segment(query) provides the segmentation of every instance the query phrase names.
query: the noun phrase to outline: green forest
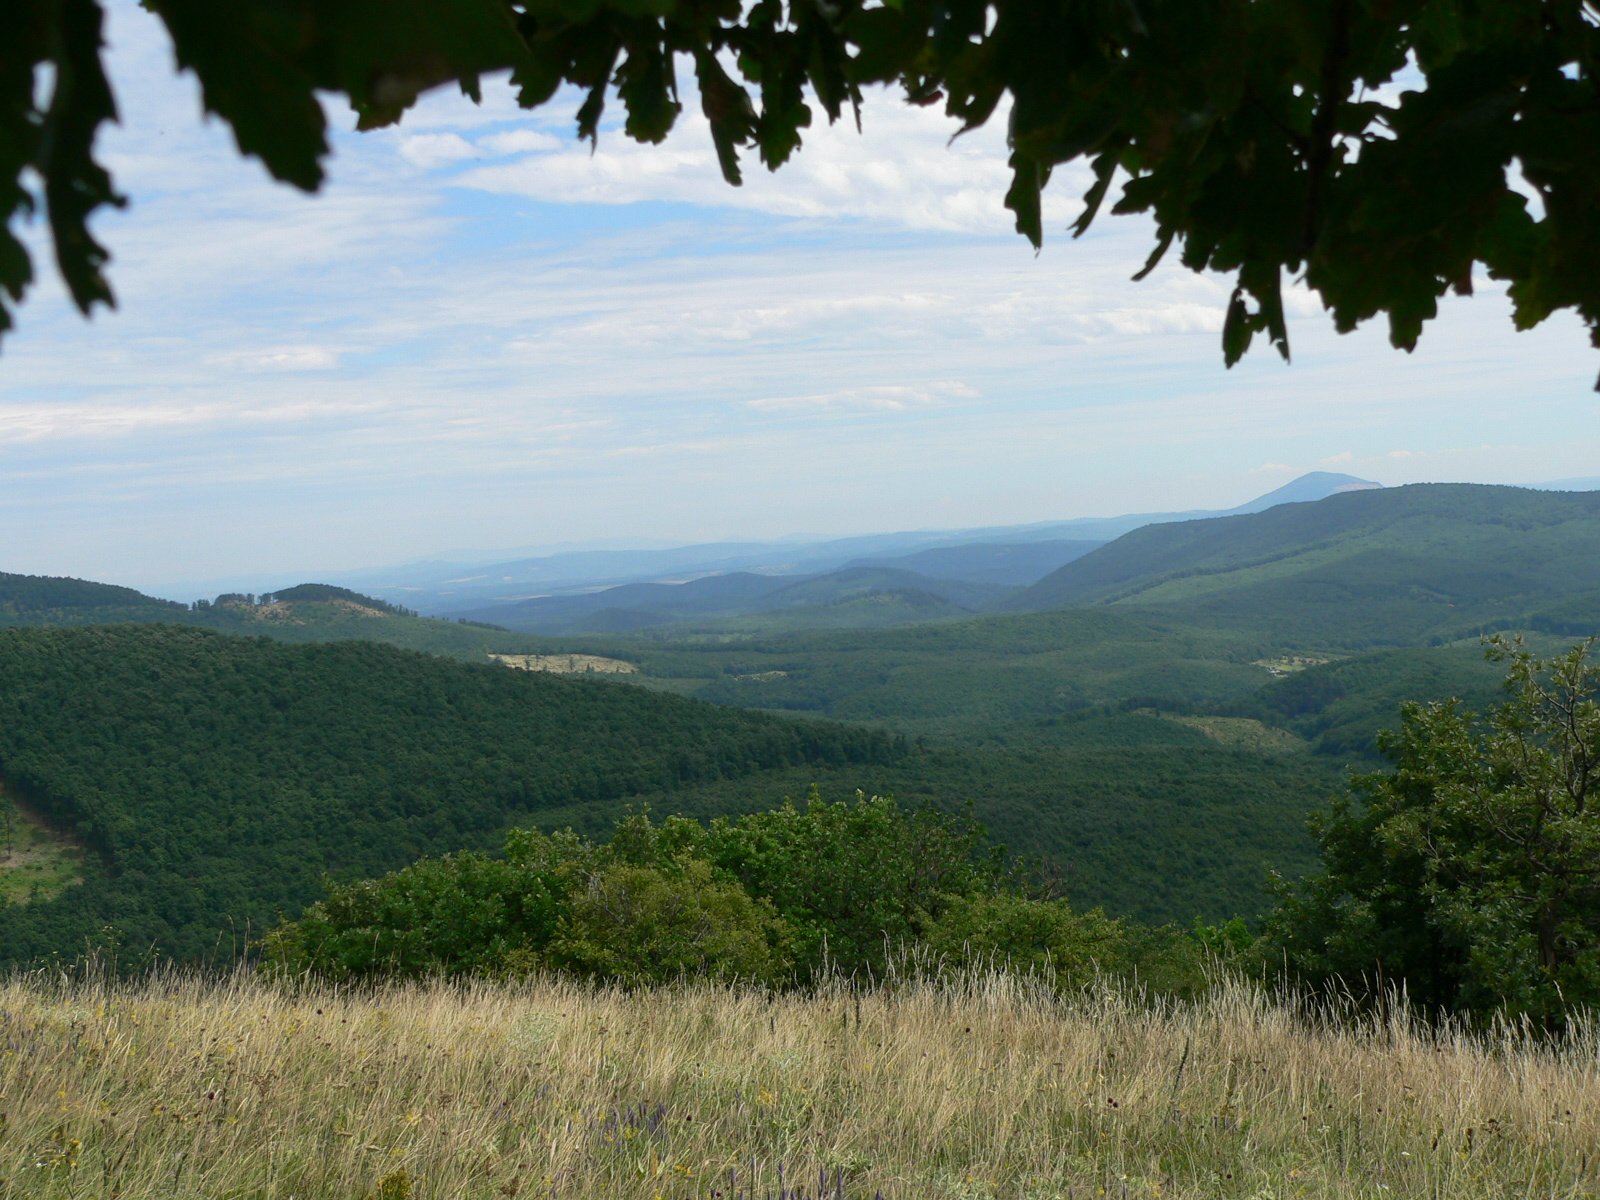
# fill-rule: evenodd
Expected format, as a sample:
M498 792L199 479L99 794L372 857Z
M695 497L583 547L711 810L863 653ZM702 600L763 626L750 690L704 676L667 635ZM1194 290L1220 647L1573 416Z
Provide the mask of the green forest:
M300 646L170 625L0 629L0 758L8 788L91 850L89 878L50 901L0 907L0 943L9 962L77 951L107 928L128 949L196 959L296 912L320 894L322 874L349 881L393 869L422 855L496 844L507 824L558 804L619 802L628 797L813 763L891 762L905 753L903 742L884 733L723 709L637 688L449 661L361 641Z

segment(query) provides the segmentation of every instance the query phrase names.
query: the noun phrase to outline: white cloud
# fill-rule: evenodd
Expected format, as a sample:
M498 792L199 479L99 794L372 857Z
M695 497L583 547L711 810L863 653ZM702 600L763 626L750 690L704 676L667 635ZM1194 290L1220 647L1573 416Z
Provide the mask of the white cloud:
M245 369L273 371L294 371L327 370L339 366L339 353L329 347L316 345L300 345L261 350L247 350L214 356L213 361Z
M1354 453L1350 451L1345 451L1338 454L1326 457L1321 460L1326 465L1332 465L1347 464L1353 461L1355 457Z
M822 121L804 133L803 149L777 173L770 173L752 153L745 156L743 186L731 188L721 177L705 117L688 110L663 146L645 146L628 140L615 128L603 131L596 148L528 130L482 138L479 143L506 154L514 138L529 141L527 148L548 151L534 158L474 168L456 180L457 185L555 203L624 204L653 200L745 209L782 216L824 220L857 219L885 221L915 229L1003 233L1012 223L1002 201L1010 180L1003 143L1005 113L999 113L987 127L950 142L957 125L936 109L913 108L884 93L873 93L863 106L863 135L848 120L829 127ZM1053 189L1052 204L1070 193L1076 173L1068 169Z
M399 148L401 155L412 164L425 170L477 156L478 151L475 146L457 133L442 133L414 134L402 137Z
M497 157L530 152L545 152L560 149L566 143L554 135L533 129L516 129L500 133L486 135L477 140L477 147Z
M747 408L763 411L849 411L902 412L942 404L956 398L973 398L980 394L961 382L937 382L923 386L888 385L853 388L819 394L763 398L745 401Z

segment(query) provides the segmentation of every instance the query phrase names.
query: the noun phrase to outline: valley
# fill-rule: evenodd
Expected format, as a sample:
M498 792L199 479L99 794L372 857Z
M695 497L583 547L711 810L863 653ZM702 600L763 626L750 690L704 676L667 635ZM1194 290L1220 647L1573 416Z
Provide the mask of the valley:
M1378 765L1377 731L1395 725L1402 702L1457 697L1476 712L1500 698L1500 670L1482 659L1481 633L1520 630L1542 651L1600 626L1600 496L1435 484L1427 487L1345 490L1238 514L1147 523L1103 544L1065 539L989 543L924 548L811 576L721 573L686 582L641 582L465 615L421 616L398 603L322 583L182 605L83 581L0 576L0 774L53 828L90 848L85 886L0 907L0 934L14 961L85 936L114 908L126 936L194 955L221 936L209 910L259 929L318 896L322 872L344 881L400 867L420 855L494 846L508 823L601 836L630 810L708 819L770 809L790 799L894 795L904 804L973 813L999 842L1034 862L1073 905L1151 924L1251 919L1269 907L1268 872L1295 879L1316 865L1306 820L1357 771ZM991 576L940 582L907 566Z

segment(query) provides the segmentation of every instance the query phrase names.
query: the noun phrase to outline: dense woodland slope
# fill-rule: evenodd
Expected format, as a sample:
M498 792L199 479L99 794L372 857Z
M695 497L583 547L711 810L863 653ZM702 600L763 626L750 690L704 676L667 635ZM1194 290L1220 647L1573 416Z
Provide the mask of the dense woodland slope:
M1007 602L1012 608L1038 610L1107 604L1158 610L1195 621L1347 648L1452 640L1478 630L1526 624L1543 610L1600 589L1600 493L1562 493L1503 487L1431 484L1339 494L1314 503L1281 505L1253 515L1146 526L1068 564Z
M804 764L890 762L904 751L890 737L860 729L798 722L726 709L621 685L459 663L360 641L299 646L169 625L119 625L87 628L0 630L0 771L10 789L93 850L97 866L86 883L49 902L0 908L0 956L10 962L53 951L70 952L109 924L126 945L188 956L208 954L221 933L270 922L317 897L322 871L350 880L392 869L426 854L497 842L506 823L559 804L602 803Z

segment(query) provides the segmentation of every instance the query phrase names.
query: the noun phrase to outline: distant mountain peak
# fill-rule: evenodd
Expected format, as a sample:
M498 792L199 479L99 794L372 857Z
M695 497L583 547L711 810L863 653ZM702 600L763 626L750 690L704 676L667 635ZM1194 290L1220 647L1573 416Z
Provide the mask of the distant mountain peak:
M1260 512L1280 504L1312 502L1340 493L1377 489L1385 486L1380 483L1337 472L1315 471L1303 475L1284 485L1255 499L1219 515L1240 515Z

